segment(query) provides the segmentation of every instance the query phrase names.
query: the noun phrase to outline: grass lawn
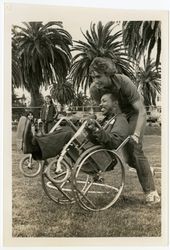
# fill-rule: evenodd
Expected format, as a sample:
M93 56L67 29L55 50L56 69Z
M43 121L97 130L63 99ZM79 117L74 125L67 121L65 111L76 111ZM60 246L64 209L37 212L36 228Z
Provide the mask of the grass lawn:
M13 237L135 237L142 237L146 236L150 237L154 236L157 237L161 236L161 204L151 207L145 206L143 193L135 172L126 171L126 184L123 193L116 204L112 207L104 211L98 212L88 212L79 207L77 204L67 205L58 205L49 199L42 188L40 175L34 178L27 178L23 176L18 167L20 159L24 156L16 150L15 140L16 132L13 131L13 143L12 147L13 159L12 186L13 184L13 207L12 211L13 219L12 231ZM161 137L156 135L146 135L144 141L144 150L150 162L156 171L160 167L161 161ZM159 193L161 192L161 181L160 174L156 174L155 179L155 183Z

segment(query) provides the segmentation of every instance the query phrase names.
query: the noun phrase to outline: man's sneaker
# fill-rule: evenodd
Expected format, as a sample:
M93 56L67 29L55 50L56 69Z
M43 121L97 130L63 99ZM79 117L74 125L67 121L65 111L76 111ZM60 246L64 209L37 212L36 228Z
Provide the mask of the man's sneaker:
M31 153L32 153L32 143L33 135L31 129L31 121L27 118L24 116L22 116L19 121L17 129L17 136L16 141L17 139L17 145L18 149L23 151L24 154Z
M156 190L154 191L149 192L151 193L146 194L146 203L149 205L153 205L159 203L160 203L160 197L157 191Z
M32 142L33 136L31 129L31 121L27 118L25 125L25 127L23 135L23 152L24 154L31 153L32 153L33 146Z
M21 116L21 117L18 123L17 130L16 138L17 146L18 150L23 150L23 138L25 127L27 120L28 119L24 116Z

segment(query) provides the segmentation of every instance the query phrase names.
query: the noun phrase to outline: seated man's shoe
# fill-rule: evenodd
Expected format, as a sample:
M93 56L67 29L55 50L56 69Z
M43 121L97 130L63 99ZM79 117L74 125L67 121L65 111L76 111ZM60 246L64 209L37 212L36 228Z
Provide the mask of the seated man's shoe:
M33 135L31 129L31 122L28 118L25 124L25 127L23 137L23 152L24 154L31 153L32 153L33 147L32 143Z
M33 136L31 130L31 121L27 118L23 116L22 116L19 121L17 129L17 145L18 149L23 151L24 154L31 153L32 153L32 142Z
M22 116L19 121L18 124L17 129L17 133L16 138L17 146L18 150L23 150L23 137L26 123L27 119L25 116Z
M152 205L160 203L160 197L157 191L156 190L154 191L149 192L151 193L146 194L146 202L147 204L152 206Z

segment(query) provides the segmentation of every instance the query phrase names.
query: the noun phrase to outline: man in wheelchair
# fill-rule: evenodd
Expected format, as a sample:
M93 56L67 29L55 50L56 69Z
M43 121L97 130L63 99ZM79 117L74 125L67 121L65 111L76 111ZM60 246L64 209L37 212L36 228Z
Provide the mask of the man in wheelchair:
M116 149L124 140L129 134L129 129L128 123L125 115L121 111L117 98L117 94L105 93L101 98L100 108L104 116L104 118L101 123L102 127L98 127L94 119L88 119L86 124L85 129L87 133L87 138L92 145L97 144L102 146L108 149ZM33 136L31 130L31 124L29 120L25 117L21 117L18 126L18 137L23 138L22 149L24 153L31 153L35 160L44 160L53 157L57 156L62 150L66 143L68 143L74 134L73 130L69 126L65 126L61 127L52 133L41 136Z

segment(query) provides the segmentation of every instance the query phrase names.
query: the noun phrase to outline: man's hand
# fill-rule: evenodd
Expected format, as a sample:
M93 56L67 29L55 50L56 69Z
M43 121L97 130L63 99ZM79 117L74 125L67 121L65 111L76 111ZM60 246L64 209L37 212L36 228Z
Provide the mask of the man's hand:
M131 136L131 138L134 142L138 144L139 142L139 136L138 136L134 134Z
M86 124L85 129L88 131L92 131L90 132L96 131L96 123L95 119L88 119Z

